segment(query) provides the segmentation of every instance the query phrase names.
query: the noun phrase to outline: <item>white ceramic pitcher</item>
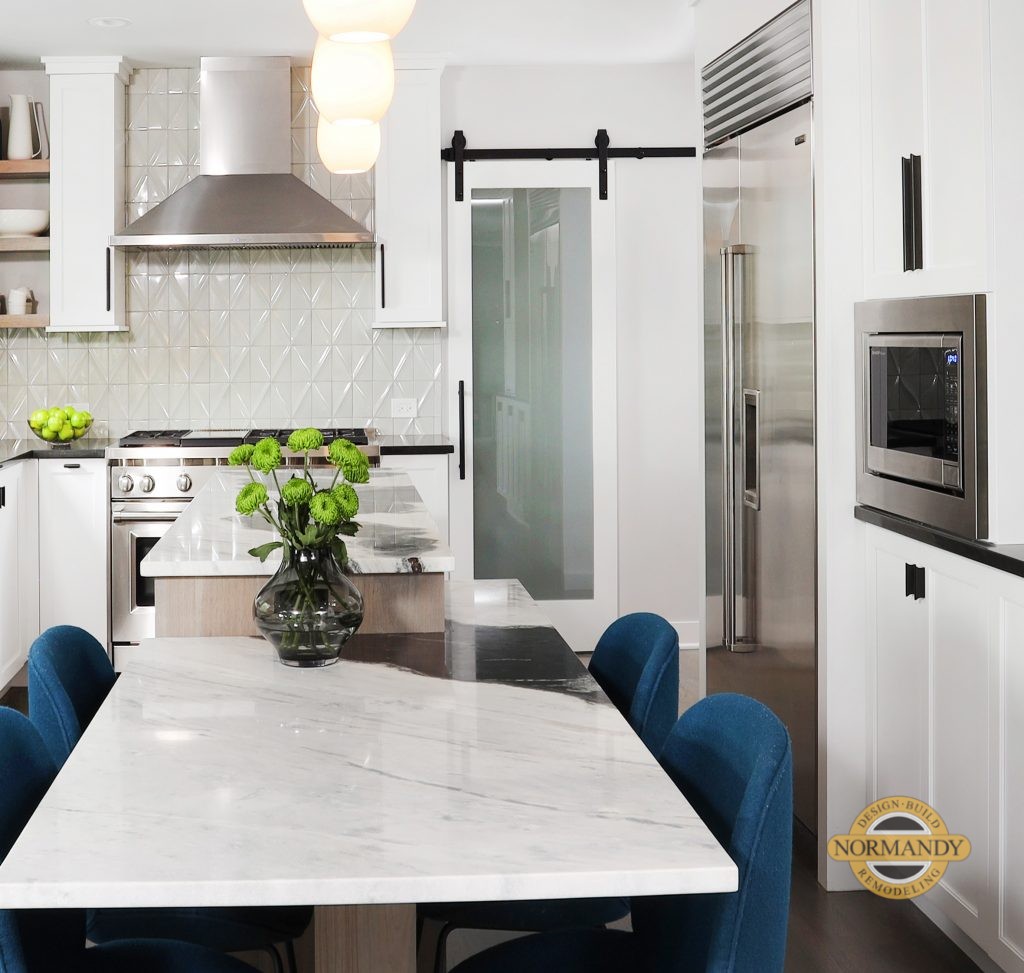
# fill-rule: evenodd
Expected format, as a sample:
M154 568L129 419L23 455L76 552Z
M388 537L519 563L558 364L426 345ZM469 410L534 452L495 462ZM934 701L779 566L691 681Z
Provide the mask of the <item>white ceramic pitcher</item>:
M32 107L27 95L13 94L9 96L11 105L8 137L7 158L11 160L28 160L34 158L37 153L33 151L32 116Z

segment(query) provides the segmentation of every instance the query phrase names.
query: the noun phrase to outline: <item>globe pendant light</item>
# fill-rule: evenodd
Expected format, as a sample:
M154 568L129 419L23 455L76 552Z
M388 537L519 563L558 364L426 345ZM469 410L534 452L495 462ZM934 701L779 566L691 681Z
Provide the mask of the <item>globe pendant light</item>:
M405 27L413 12L417 0L303 0L306 14L321 35L331 40L353 43L371 42L392 39Z
M376 163L381 147L381 130L379 124L354 125L332 124L321 115L317 128L317 148L322 162L330 172L338 175L363 173L369 171Z
M335 42L321 36L317 42L312 61L311 88L314 102L321 116L330 122L345 125L368 125L379 122L390 106L395 90L395 70L390 44L386 41L356 44Z

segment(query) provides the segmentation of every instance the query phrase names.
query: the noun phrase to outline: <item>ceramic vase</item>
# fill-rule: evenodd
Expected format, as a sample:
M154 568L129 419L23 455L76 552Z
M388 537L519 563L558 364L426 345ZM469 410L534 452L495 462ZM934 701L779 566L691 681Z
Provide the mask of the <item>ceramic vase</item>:
M27 95L12 94L9 99L11 103L7 150L7 158L11 160L28 160L34 157L32 129L32 107Z
M329 548L311 549L294 549L286 547L281 567L255 597L254 620L261 634L275 646L281 663L295 667L324 667L338 661L342 648L363 622L363 601L361 595L349 579Z

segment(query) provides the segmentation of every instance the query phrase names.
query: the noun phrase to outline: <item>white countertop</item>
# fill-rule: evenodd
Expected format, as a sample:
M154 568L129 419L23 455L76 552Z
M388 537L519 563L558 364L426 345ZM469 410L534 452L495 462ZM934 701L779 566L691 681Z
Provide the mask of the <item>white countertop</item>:
M152 640L141 645L0 869L0 908L195 906L278 904L339 905L735 891L737 868L625 721L516 582L450 583L448 633L422 636L359 636L350 643L354 656L324 670L299 670L280 666L270 645L256 638Z
M261 517L243 517L235 512L235 499L240 488L250 481L247 471L240 469L229 469L216 473L141 563L141 573L148 577L272 576L280 565L281 553L276 551L264 564L247 551L278 538L276 533ZM359 534L346 540L352 572L365 574L424 573L446 573L454 570L454 556L406 474L374 469L369 483L355 487L360 497ZM277 495L271 481L269 487L272 497Z

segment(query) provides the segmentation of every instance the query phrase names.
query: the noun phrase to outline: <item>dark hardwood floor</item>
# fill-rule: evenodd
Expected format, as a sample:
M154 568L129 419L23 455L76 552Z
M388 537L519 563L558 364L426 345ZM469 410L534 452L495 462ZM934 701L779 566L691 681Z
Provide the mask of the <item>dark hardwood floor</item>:
M797 836L794 858L786 973L861 973L865 970L881 973L980 973L979 968L910 902L892 902L865 892L826 893L817 882L815 874L813 838L805 832Z

